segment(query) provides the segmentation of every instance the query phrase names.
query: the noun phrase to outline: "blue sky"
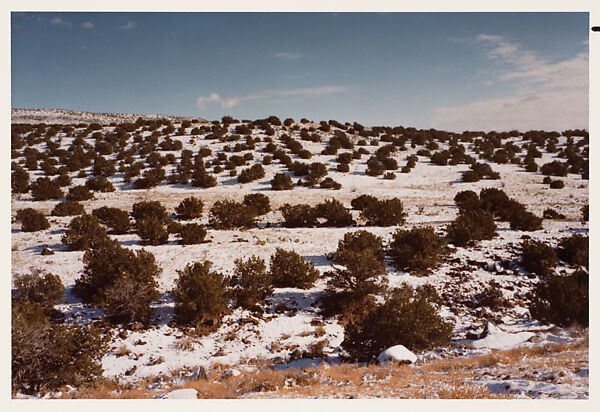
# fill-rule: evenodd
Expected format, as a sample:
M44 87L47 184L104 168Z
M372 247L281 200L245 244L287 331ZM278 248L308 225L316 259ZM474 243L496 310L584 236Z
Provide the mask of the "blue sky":
M11 101L13 108L56 108L105 112L160 113L219 119L223 114L246 119L262 118L272 114L298 119L356 121L368 125L398 125L451 130L563 129L588 126L588 13L66 13L50 12L46 13L11 13Z

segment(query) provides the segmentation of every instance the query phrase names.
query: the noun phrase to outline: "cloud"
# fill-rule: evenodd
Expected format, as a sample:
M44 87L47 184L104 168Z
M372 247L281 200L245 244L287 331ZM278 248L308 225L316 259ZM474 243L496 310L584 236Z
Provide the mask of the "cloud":
M219 104L221 108L228 109L232 108L246 101L291 96L318 96L330 94L342 93L348 90L346 87L338 86L324 86L320 87L285 90L269 90L246 96L236 96L225 98L214 92L207 96L200 96L197 100L197 107L202 108L211 103Z
M94 24L91 22L83 22L81 25L81 27L86 29L90 29L94 28Z
M72 23L63 19L60 17L56 17L51 20L51 24L53 25L62 26L72 26Z
M303 58L302 54L294 52L281 52L275 54L275 57L279 59L286 60L295 60Z
M125 30L131 30L136 28L137 26L137 24L133 21L127 21L126 25L120 26L120 29Z
M518 129L522 131L531 129L562 130L570 128L588 128L588 70L589 61L587 53L580 53L571 58L554 62L549 59L497 35L480 34L470 43L479 43L485 47L488 59L508 64L509 68L498 71L494 78L484 80L485 85L501 85L505 91L503 95L462 105L436 108L433 115L433 127L459 131L468 129L475 130L501 130Z

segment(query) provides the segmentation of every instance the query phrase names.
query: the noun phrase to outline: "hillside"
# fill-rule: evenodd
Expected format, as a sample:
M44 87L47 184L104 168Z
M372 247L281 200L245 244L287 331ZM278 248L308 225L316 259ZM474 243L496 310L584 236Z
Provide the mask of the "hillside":
M192 120L192 117L188 117L154 114L140 114L118 113L99 113L58 109L31 109L17 108L11 110L11 122L14 124L35 123L58 124L97 123L104 125L115 123L135 122L136 119L140 117L147 119L154 119L165 118L174 121ZM200 121L205 121L204 119L196 118Z

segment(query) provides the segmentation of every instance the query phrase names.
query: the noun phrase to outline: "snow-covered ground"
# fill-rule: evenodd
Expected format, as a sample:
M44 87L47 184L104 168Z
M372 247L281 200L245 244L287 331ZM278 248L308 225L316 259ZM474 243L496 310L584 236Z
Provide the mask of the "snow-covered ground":
M502 179L463 183L460 178L467 165L435 166L422 156L408 175L397 171L395 181L365 175L367 155L352 162L348 173L336 172L335 156L320 155L330 134L322 133L323 143L300 141L314 156L308 161L328 164L328 175L343 186L337 191L296 186L292 191L272 191L269 184L274 174L287 171L277 160L265 167L266 177L247 184L240 184L225 171L218 175L219 186L207 189L195 188L189 185L162 185L148 190L136 190L118 173L108 179L118 188L114 193L97 193L94 200L81 202L88 211L107 205L129 210L134 203L143 200L159 200L171 214L182 199L191 196L199 197L205 204L205 215L195 222L208 223L208 210L215 201L223 199L241 200L247 193L263 193L270 197L273 211L259 219L259 227L246 230L208 230L207 244L180 246L173 234L168 244L142 247L153 254L163 271L158 280L161 296L154 304L153 326L145 330L122 332L115 327L110 350L102 361L105 376L133 382L148 376L168 376L184 371L190 372L199 366L250 364L265 360L275 363L286 363L297 351L304 352L317 341L325 341L325 352L332 360L340 355L344 329L335 318L323 319L315 303L324 290L326 281L320 279L312 289L278 288L269 300L268 311L262 315L239 309L226 316L218 331L202 337L189 336L174 325L174 304L170 293L178 274L187 264L204 260L212 261L216 270L229 275L237 258L255 255L268 260L277 247L294 250L324 272L332 267L325 255L336 250L338 241L349 231L365 229L389 241L397 227L301 228L281 228L282 215L276 208L286 203L317 203L333 197L349 208L352 199L362 194L370 194L380 198L400 197L408 214L406 228L421 224L433 225L439 232L458 215L453 199L457 192L492 187L500 188L539 216L548 207L566 215L566 220L544 220L542 230L531 232L512 231L506 223L498 223L498 236L469 248L456 248L447 260L427 276L417 276L388 267L389 286L431 284L443 298L442 315L454 323L453 346L440 352L422 353L420 357L480 354L490 349L505 349L519 345L535 345L571 337L529 318L528 295L539 279L523 271L518 264L518 245L524 235L556 245L560 238L576 233L588 234L588 222L581 222L581 207L588 202L588 181L573 173L564 179L565 189L552 190L542 183L542 174L525 172L521 166L490 164ZM32 268L41 268L60 276L67 290L64 303L58 306L68 319L86 324L102 316L102 310L83 304L70 291L83 270L82 252L66 251L60 240L72 217L48 217L52 227L42 232L24 233L17 222L12 224L12 273L27 273ZM464 304L491 285L496 285L510 304L494 309ZM196 151L205 146L212 150L211 160L227 143L174 133L172 139L182 141L184 149ZM47 216L58 201L32 201L30 193L12 197L12 213L27 206L43 211ZM493 392L518 390L529 393L546 391L545 387L516 382L509 388L502 382L488 380L484 383ZM137 234L111 236L133 250L142 249ZM481 331L488 322L493 322L492 331L487 337L474 342L465 340L467 332ZM408 150L391 154L402 168L407 157L423 147L412 148L407 144ZM16 108L13 112L13 122L31 121L33 115ZM254 158L247 167L264 157L264 141L253 150ZM67 149L74 138L60 132L54 137ZM565 397L580 394L579 390L562 387L556 391ZM539 165L554 160L555 154L544 152ZM71 172L72 186L84 184L86 178L79 178ZM62 113L52 113L46 123L65 119ZM45 245L57 252L49 257L39 254ZM289 309L282 313L275 312L274 307L283 302ZM76 113L82 117L72 123L99 121ZM363 147L372 153L385 143ZM30 172L32 181L44 173L39 170ZM558 266L558 271L572 272L573 268ZM275 127L275 143L283 131ZM518 145L524 144L520 138L509 139ZM320 324L324 327L325 334L315 332ZM264 137L261 131L254 129L253 136ZM46 146L41 142L36 148L42 152ZM180 151L160 153L173 153L179 160ZM560 149L567 139L560 137ZM167 177L174 166L168 165ZM302 160L291 154L292 160Z

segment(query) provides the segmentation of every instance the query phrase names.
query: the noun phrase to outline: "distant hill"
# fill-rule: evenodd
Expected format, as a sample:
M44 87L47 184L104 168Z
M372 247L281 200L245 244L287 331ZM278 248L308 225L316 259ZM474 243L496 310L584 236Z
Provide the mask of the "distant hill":
M202 122L207 120L196 117L188 117L157 114L141 114L119 113L98 113L57 109L26 109L19 108L11 110L11 117L12 123L33 123L60 124L83 123L96 123L103 124L133 122L138 118L151 119L165 118L176 121L196 119Z

